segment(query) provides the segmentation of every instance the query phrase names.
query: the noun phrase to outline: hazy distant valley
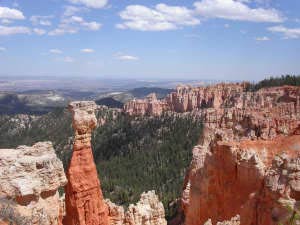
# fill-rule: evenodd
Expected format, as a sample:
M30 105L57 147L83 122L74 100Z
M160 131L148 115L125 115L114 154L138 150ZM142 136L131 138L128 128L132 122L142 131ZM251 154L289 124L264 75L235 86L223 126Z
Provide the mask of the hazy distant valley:
M85 80L73 78L69 80L65 78L61 79L57 78L46 79L26 78L8 78L2 77L0 80L0 114L17 114L21 113L26 114L43 114L49 112L58 107L66 107L68 102L76 100L91 100L95 101L100 105L105 105L111 107L122 108L123 104L134 98L144 98L149 94L155 92L158 98L163 98L175 88L179 84L186 83L195 85L209 83L214 83L215 81L202 81L189 80L191 81L183 80L174 81L170 80L132 80L126 79L122 80L96 79L87 79Z

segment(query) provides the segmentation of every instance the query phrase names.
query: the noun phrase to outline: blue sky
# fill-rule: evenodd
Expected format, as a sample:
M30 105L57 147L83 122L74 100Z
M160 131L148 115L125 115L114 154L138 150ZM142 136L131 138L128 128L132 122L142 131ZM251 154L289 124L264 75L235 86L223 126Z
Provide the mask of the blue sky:
M183 1L175 0L43 0L0 0L0 75L17 76L84 76L111 78L130 78L145 79L153 78L176 79L196 79L257 80L270 75L279 75L289 73L300 74L300 0L187 0Z

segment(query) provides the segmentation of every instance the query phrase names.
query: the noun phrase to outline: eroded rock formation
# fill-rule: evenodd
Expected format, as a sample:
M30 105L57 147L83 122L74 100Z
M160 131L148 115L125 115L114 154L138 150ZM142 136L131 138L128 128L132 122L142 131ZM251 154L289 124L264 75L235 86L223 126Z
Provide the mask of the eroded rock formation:
M31 147L25 146L20 146L15 149L0 149L0 220L4 224L9 224L56 225L61 224L59 197L58 188L64 186L67 181L64 172L62 162L57 158L54 150L50 142L39 142Z
M167 222L165 218L165 213L163 205L159 200L157 196L154 191L150 191L142 194L139 202L135 205L131 204L125 213L123 207L115 205L108 200L107 203L109 207L110 216L111 220L111 225L167 225Z
M201 225L211 218L211 224L215 224L219 221L228 221L236 215L240 215L240 224L247 225L267 225L284 223L292 217L292 210L298 210L300 198L300 131L299 88L293 87L281 87L264 89L256 93L251 93L251 96L239 106L235 103L233 107L214 108L201 110L205 127L200 143L193 150L193 158L185 181L182 199L182 207L185 225ZM245 92L245 97L250 94Z
M299 154L300 148L300 135L285 136L279 135L275 138L271 140L245 140L237 141L233 138L230 130L211 129L207 128L205 132L205 136L201 145L197 146L193 149L193 157L188 176L186 180L182 200L182 204L184 212L186 225L197 225L202 224L210 217L214 223L228 219L239 213L241 220L241 224L277 224L287 216L287 206L281 203L283 202L293 208L300 199L300 184L299 180L300 168L300 158Z
M191 113L195 116L200 117L205 125L205 129L199 145L193 149L193 159L185 180L184 189L182 196L183 221L185 225L218 224L266 225L284 223L292 216L287 208L296 210L300 204L300 146L300 87L287 86L267 88L263 88L256 92L247 92L247 83L239 84L219 84L211 86L194 88L187 86L179 86L175 92L168 95L165 99L152 101L146 100L138 100L140 109L136 111L136 105L128 103L123 110L131 115L160 115L164 112ZM145 110L143 103L147 103L146 108L152 110ZM234 215L240 215L238 221ZM178 218L174 224L178 224ZM221 223L217 221L226 221Z
M64 225L109 225L108 209L103 197L91 148L91 136L92 130L96 127L97 121L94 112L97 106L94 102L90 102L73 102L68 106L73 115L73 127L75 131L75 135L73 147L73 153L67 173L68 184L65 189L66 207L66 216L64 219Z
M157 95L153 93L149 95L148 95L146 99L135 99L131 101L130 101L124 105L124 111L130 115L161 115L163 112L168 110L169 108L168 103L163 100L158 100L156 96Z
M217 110L222 109L233 108L241 110L247 108L264 108L272 111L274 106L280 107L277 109L282 113L286 112L290 107L294 107L296 112L300 113L300 102L299 98L300 88L298 87L288 86L268 88L264 88L256 92L247 92L247 88L249 84L246 83L228 84L223 83L215 85L199 87L182 86L178 86L175 92L171 93L164 99L158 100L152 93L148 98L141 100L136 100L130 101L124 105L124 112L125 112L131 115L160 115L164 112L170 111L182 113L184 112L201 111L205 109L212 109Z
M227 221L219 222L216 223L216 225L240 225L240 216L238 215L234 217ZM212 222L210 218L204 225L212 225Z

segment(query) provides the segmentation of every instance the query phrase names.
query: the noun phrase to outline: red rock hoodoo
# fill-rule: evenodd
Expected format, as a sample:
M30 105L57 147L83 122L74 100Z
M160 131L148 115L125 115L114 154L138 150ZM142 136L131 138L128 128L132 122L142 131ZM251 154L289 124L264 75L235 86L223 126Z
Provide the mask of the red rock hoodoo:
M73 153L67 173L68 184L65 189L66 197L66 216L63 222L66 225L109 225L108 209L103 197L92 152L91 145L91 132L96 127L97 121L94 112L96 108L96 104L93 102L73 102L68 106L73 115L73 127L75 131L75 136L73 148Z

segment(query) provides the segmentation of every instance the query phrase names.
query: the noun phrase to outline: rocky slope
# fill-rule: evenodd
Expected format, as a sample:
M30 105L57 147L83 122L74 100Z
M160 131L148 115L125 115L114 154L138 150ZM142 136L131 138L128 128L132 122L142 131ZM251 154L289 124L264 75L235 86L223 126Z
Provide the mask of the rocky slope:
M56 157L55 152L50 142L40 142L31 147L25 146L20 146L15 149L0 149L0 209L1 207L0 220L5 224L27 224L40 225L38 224L52 225L61 224L62 216L62 212L60 206L60 201L58 192L58 188L64 186L67 182L61 161Z

